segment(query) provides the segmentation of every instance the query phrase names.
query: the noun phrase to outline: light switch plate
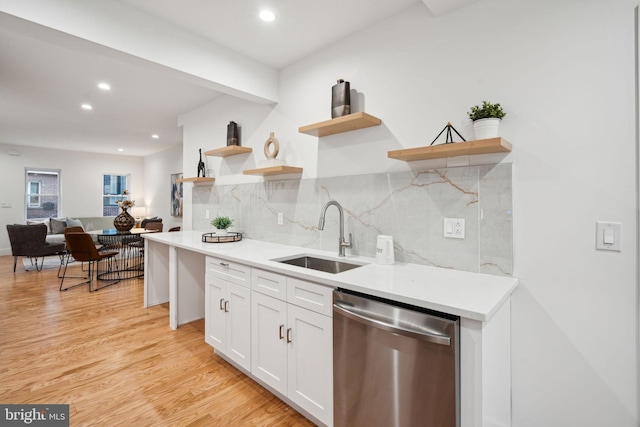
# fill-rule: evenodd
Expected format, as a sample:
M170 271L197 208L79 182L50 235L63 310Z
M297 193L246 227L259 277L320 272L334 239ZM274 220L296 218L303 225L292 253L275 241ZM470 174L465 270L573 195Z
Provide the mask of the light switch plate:
M596 224L596 249L600 250L617 251L621 251L620 247L621 239L621 223L617 222L604 222L598 221Z

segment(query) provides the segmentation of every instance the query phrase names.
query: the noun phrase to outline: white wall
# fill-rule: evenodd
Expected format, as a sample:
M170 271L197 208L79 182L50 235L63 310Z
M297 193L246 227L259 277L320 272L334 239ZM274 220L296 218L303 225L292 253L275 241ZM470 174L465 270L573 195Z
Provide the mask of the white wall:
M11 251L5 224L25 223L24 195L25 191L25 168L45 168L61 170L61 188L60 217L79 217L102 216L103 174L130 175L130 195L133 200L143 199L144 183L144 158L138 157L85 153L28 147L14 147L0 143L0 169L3 178L0 182L0 203L11 203L12 207L0 209L0 226L4 231L0 232L0 255L9 255ZM21 156L9 156L11 150L19 151Z
M514 164L515 275L522 279L512 301L513 425L519 427L559 426L638 426L637 401L636 216L634 82L634 10L638 0L486 0L435 19L421 3L281 71L279 104L265 114L254 139L242 144L254 147L253 155L240 162L256 163L269 131L276 131L290 165L304 167L304 177L347 175L425 167L386 159L387 150L428 145L448 121L469 138L473 136L466 114L470 106L485 100L502 103L508 114L502 125L502 135L514 145L513 152L503 160ZM297 127L330 118L330 89L338 77L350 81L360 108L384 120L380 127L319 139L296 133ZM243 124L242 114L222 118L204 114L209 110L224 111L224 100L182 117L185 124L185 167L192 164L197 147L208 149L223 145L224 122L233 119ZM623 231L622 252L595 251L595 221L621 221ZM224 184L262 178L241 176L241 165L235 165L235 174L223 174ZM206 126L215 126L222 142L212 141ZM253 117L255 109L249 106L247 115Z
M162 218L165 231L172 227L182 226L183 218L171 216L170 174L182 173L182 145L175 148L144 157L144 177L145 187L144 200L148 217L157 216Z

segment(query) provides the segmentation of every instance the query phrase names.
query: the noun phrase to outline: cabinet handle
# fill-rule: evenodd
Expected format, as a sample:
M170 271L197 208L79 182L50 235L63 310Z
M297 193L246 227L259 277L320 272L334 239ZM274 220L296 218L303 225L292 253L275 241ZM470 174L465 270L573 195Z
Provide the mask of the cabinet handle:
M229 265L228 263L220 262L219 265L221 265L223 267L228 267Z
M224 301L223 297L221 300L220 298L219 306L220 310L224 310L224 306L223 305Z
M228 308L229 306L229 301L225 301L224 304L224 310L225 312L229 312Z
M285 325L283 324L279 326L279 339L283 339L284 337L284 327Z
M290 328L287 329L286 337L286 341L287 343L291 343L292 341L291 337L291 333L292 329Z

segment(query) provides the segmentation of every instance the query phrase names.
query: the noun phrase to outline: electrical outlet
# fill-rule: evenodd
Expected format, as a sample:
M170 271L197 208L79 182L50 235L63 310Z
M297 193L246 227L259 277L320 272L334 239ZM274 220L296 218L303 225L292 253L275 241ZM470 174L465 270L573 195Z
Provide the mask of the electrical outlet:
M444 237L452 238L465 239L465 219L461 218L444 218Z
M277 221L278 225L283 225L283 214L282 212L278 212L277 217Z
M209 209L206 209L205 212L205 217L206 219L210 219L210 213Z

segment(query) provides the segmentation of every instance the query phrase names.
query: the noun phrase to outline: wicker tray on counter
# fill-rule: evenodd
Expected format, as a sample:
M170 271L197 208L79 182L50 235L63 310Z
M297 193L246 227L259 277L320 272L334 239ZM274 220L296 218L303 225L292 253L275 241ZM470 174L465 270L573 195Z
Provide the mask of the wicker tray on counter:
M208 233L204 233L202 236L202 242L209 243L221 243L236 242L242 240L242 233L236 232L230 232L226 235L217 235L213 232Z

